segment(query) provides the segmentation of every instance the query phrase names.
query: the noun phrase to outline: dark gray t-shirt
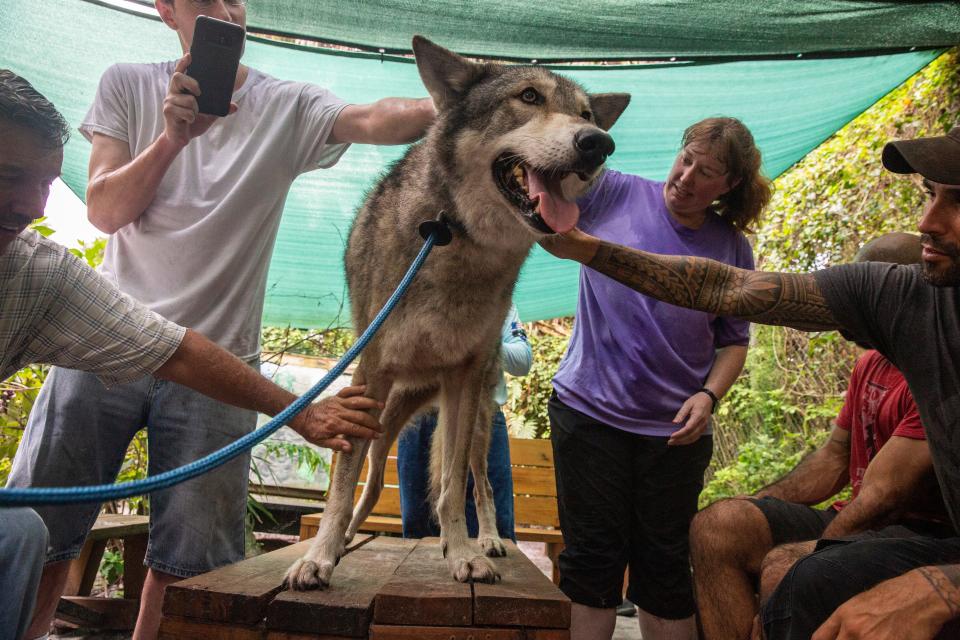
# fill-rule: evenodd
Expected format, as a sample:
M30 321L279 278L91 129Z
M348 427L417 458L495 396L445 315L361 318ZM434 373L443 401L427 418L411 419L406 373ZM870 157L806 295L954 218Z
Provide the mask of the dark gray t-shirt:
M814 274L828 305L848 338L872 345L896 365L904 374L917 405L927 434L935 470L954 528L960 532L960 287L934 287L923 280L920 266L901 266L884 263L858 263L830 268Z

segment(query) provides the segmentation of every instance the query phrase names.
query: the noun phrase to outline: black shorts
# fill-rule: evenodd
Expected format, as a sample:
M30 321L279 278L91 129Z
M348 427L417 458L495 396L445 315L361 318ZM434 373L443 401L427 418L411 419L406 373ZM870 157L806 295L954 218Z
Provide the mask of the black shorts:
M819 539L824 530L836 516L838 512L831 508L824 510L767 496L750 501L762 512L770 528L774 546L787 543Z
M646 612L667 619L682 619L695 614L690 571L688 531L703 484L703 475L712 455L712 436L705 436L689 446L666 446L667 438L636 435L599 422L563 404L554 394L548 405L557 482L560 523L566 547L559 556L560 588L573 602L596 608L611 608L620 604L624 570L630 568L628 598Z
M773 640L809 639L816 629L844 602L881 582L901 575L916 567L960 563L960 537L941 538L915 535L910 536L907 529L900 527L910 537L891 537L899 528L888 528L847 537L841 540L820 540L815 552L799 560L790 570L760 612L766 639ZM960 638L960 621L955 620L945 626L937 638Z

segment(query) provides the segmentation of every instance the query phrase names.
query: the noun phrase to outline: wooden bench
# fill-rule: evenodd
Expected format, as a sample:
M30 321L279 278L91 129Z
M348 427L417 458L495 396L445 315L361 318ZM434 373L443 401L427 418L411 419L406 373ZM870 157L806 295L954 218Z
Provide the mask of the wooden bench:
M65 588L56 612L56 619L87 628L106 630L133 630L139 608L139 601L146 575L146 568L143 564L148 539L149 517L137 515L101 514L97 519L78 557L71 562ZM98 572L107 542L112 539L124 541L124 598L89 597Z
M364 638L380 640L569 640L570 601L509 541L507 556L496 563L503 579L495 584L459 583L449 578L437 538L417 540L359 534L338 564L329 589L299 592L280 589L287 568L309 548L309 540L169 585L166 589L159 638L166 640L203 638L209 640L341 640Z
M556 498L556 489L552 448L550 440L510 438L509 442L514 488L515 532L518 541L544 542L546 554L553 564L553 579L556 584L559 580L557 558L563 547L563 540L559 525ZM371 514L360 528L361 532L401 534L399 483L396 458L397 448L395 443L389 454L386 465L383 491ZM316 536L322 513L302 515L300 530L301 541ZM355 495L355 502L359 499L366 477L367 462L365 463ZM337 463L335 454L331 468Z

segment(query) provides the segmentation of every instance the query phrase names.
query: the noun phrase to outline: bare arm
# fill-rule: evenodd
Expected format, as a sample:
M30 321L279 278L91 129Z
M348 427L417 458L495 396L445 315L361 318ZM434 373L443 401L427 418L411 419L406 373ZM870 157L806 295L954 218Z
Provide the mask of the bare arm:
M575 229L564 236L552 236L540 243L543 247L558 257L575 259L633 289L656 299L680 306L726 316L740 317L763 324L783 325L810 331L838 329L840 325L833 316L812 274L769 273L741 269L705 258L689 256L666 256L633 249L597 239Z
M855 596L839 607L812 636L812 640L868 640L932 640L946 622L960 616L960 565L943 565L918 568L880 583L871 589Z
M135 158L131 158L128 143L102 134L94 134L89 167L87 194L88 218L93 225L107 233L113 233L137 219L153 201L160 183L174 159L192 138L201 135L218 119L214 116L199 114L195 95L199 95L199 87L194 79L184 73L190 59L189 52L179 61L171 78L163 106L165 129L160 136ZM236 105L231 104L231 113L236 110Z
M757 497L768 496L791 502L809 505L817 504L833 496L849 482L850 431L834 426L829 440L817 450L803 458L797 466L784 477L758 492Z
M269 381L253 368L193 330L188 330L176 352L154 373L157 377L179 383L222 402L275 416L295 400L296 396ZM382 407L376 400L362 396L364 387L349 387L336 396L310 405L290 423L291 427L312 443L338 450L349 451L351 446L344 436L364 437L368 439L378 437L382 429L378 421L368 411Z
M403 144L412 142L422 137L434 118L436 113L432 99L384 98L373 103L361 105L347 105L338 115L329 139L330 143Z
M672 446L689 444L696 441L706 429L713 409L713 401L709 396L701 392L697 392L685 401L673 420L676 423L684 423L683 427L670 436L668 444ZM717 350L715 360L703 386L711 391L720 399L724 396L742 371L747 356L747 346L731 345Z
M825 538L835 538L886 525L914 503L918 491L933 472L932 462L927 441L895 436L885 443L867 467L859 493L836 517L821 535Z

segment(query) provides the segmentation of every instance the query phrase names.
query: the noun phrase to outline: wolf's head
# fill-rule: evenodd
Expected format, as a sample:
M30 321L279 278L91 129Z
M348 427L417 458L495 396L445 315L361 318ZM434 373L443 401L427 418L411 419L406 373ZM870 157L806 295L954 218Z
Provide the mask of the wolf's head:
M608 156L614 151L614 142L607 132L629 103L630 94L588 94L575 83L544 68L472 62L417 35L412 41L419 73L439 112L429 140L437 146L441 161L459 211L475 219L464 222L485 226L498 225L505 234L518 226L527 231L524 235L532 240L546 234L566 232L575 226L580 212L573 200L599 173ZM509 210L514 215L504 218L501 212Z

